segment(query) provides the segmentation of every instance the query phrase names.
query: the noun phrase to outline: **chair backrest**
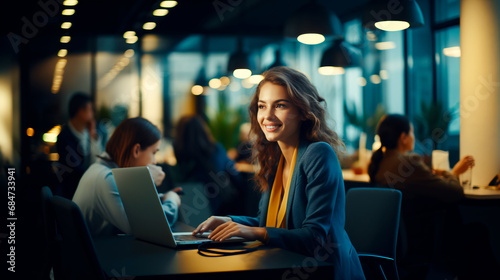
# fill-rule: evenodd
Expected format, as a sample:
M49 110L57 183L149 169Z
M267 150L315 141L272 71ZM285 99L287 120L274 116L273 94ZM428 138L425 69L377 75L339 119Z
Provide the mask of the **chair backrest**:
M89 231L78 206L70 200L55 195L51 200L51 203L54 211L57 228L62 237L61 250L61 271L62 279L106 279L98 260L95 250L94 244Z
M364 253L377 255L395 259L398 232L400 217L402 193L399 190L379 188L353 188L348 191L346 197L346 221L345 228L353 245L359 253Z
M44 261L43 276L49 277L51 268L54 268L54 272L55 276L58 272L58 269L55 263L57 262L55 258L59 249L58 239L59 240L56 229L56 224L53 209L51 204L51 200L53 196L52 192L50 188L44 185L41 190L41 194L42 218L45 238L46 244L46 257L47 257Z
M43 223L45 238L50 251L52 249L52 245L56 236L56 228L55 219L51 203L50 202L53 196L53 194L49 187L45 186L41 188L41 199L42 211Z

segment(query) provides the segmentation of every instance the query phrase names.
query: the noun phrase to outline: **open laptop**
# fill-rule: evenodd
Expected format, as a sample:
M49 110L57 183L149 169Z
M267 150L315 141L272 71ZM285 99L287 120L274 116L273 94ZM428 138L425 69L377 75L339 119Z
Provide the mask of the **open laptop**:
M173 248L195 245L213 241L208 238L208 232L202 235L192 236L191 232L174 233L172 232L158 195L154 181L148 167L135 167L111 169L121 198L121 199L131 227L132 234L138 239ZM246 241L242 238L231 238L226 241L233 242L239 242Z

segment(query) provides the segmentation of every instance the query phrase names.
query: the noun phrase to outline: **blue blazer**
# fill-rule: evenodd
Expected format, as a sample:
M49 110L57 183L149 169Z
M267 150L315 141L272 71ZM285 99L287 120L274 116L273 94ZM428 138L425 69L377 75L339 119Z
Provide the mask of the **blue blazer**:
M295 168L292 176L286 210L286 221L287 229L266 227L269 238L268 245L282 248L310 256L322 261L327 261L334 264L334 279L365 279L357 253L344 229L345 219L345 194L343 178L337 157L331 146L324 142L317 142L313 143L301 138L298 149ZM265 227L271 190L274 180L274 175L268 179L269 189L262 195L258 217L230 216L235 222L254 227Z

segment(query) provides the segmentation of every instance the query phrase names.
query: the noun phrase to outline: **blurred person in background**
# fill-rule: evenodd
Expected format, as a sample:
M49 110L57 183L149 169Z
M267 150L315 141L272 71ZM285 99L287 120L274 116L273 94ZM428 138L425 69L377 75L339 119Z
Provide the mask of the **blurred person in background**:
M81 179L72 201L79 206L86 221L92 236L107 236L119 233L132 233L111 169L129 167L148 166L156 186L160 185L165 178L165 172L157 165L155 156L160 146L161 133L157 127L144 118L131 118L123 121L115 130L106 146L105 152L100 155L98 159L85 173ZM180 199L177 193L183 189L177 188L168 192L161 198L162 206L168 221L172 225L177 219Z
M74 94L70 99L68 108L69 120L67 124L63 126L57 138L56 146L59 157L56 174L59 180L59 187L54 192L71 200L80 179L89 166L96 161L98 155L103 152L106 139L106 133L101 127L96 125L91 97L86 94L78 92Z
M459 181L459 176L475 165L474 157L470 155L465 156L455 164L451 171L441 170L432 170L427 166L419 155L412 153L415 143L415 138L412 124L405 115L389 114L381 118L377 127L377 133L380 137L381 147L373 153L368 169L371 182L374 186L385 186L398 189L403 192L402 215L402 235L399 239L398 254L400 263L405 264L405 268L400 270L402 279L424 279L428 271L438 266L444 267L454 275L450 275L450 279L458 275L459 279L468 279L474 274L479 280L481 275L487 275L497 269L498 265L494 263L487 236L487 231L484 226L472 225L464 225L457 204L464 199L464 191ZM439 258L435 256L436 252L442 252ZM472 267L483 268L472 271ZM409 276L405 277L405 269Z
M201 182L205 184L205 192L208 196L213 215L221 215L239 207L238 197L240 192L239 190L243 183L241 174L236 170L234 161L228 158L227 153L223 145L215 141L209 128L205 121L199 116L184 116L179 121L176 127L176 132L173 144L174 152L177 162L176 170L177 169L180 182Z

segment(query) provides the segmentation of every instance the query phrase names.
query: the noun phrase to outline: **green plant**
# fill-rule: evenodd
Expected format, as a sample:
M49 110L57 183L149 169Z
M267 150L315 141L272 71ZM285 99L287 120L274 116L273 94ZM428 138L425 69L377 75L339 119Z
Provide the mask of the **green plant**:
M366 133L369 141L375 136L376 132L376 127L380 118L386 114L386 111L382 104L378 104L374 113L370 116L366 115L364 112L358 116L357 111L356 105L352 102L349 106L345 101L344 104L344 109L346 117L347 122L353 126Z
M237 146L239 141L239 127L248 117L244 118L247 115L244 107L236 108L230 108L225 91L217 92L218 96L218 108L213 117L209 117L208 124L211 130L213 137L219 142L227 149L229 149Z
M415 133L418 139L422 141L429 138L432 140L433 145L433 149L437 149L438 143L443 142L445 139L448 132L449 126L452 120L457 116L452 110L448 110L440 101L427 103L422 100L420 108L420 115L415 117Z

